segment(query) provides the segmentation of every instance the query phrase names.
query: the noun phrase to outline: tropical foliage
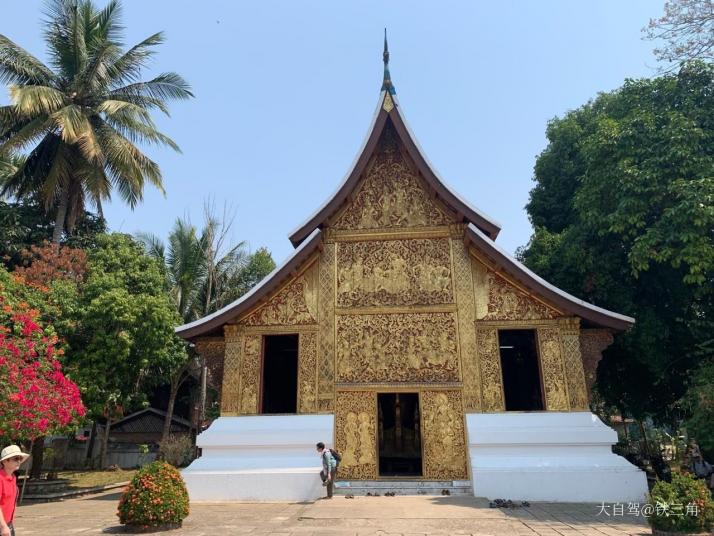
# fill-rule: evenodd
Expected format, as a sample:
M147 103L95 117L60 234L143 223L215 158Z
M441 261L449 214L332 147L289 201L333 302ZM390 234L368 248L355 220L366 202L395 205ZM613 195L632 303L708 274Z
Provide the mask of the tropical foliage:
M649 497L649 502L655 507L652 515L647 518L653 528L673 533L706 534L714 525L714 501L709 490L704 482L683 474L673 473L671 483L661 480L656 483Z
M189 514L189 506L188 493L184 482L178 470L166 462L156 461L142 468L135 474L127 488L121 496L117 513L120 523L139 529L152 527L173 526L180 526L182 522Z
M109 199L114 189L132 208L142 199L144 185L148 182L163 191L163 179L158 164L141 152L136 143L164 145L178 150L178 146L158 130L150 114L154 109L168 114L167 101L192 97L188 84L177 73L165 73L145 82L140 81L141 72L165 38L158 32L125 51L121 45L120 2L112 0L101 10L89 0L50 0L44 33L51 64L47 66L5 36L0 35L0 81L9 85L12 105L0 107L0 154L6 163L12 155L25 155L13 172L4 165L3 195L9 193L21 199L39 199L47 210L54 209L55 217L53 241L58 244L66 229L71 233L86 206L93 206L101 213L102 202Z
M636 325L630 332L616 338L615 344L606 351L598 369L597 387L604 400L623 414L640 418L650 415L661 421L674 422L683 416L684 408L679 402L689 386L692 370L713 357L706 349L714 328L714 121L714 66L701 63L686 64L679 72L652 79L628 80L620 90L602 94L591 102L549 123L547 130L548 146L536 160L535 183L527 209L536 232L520 255L531 269L568 291L595 304L636 317Z

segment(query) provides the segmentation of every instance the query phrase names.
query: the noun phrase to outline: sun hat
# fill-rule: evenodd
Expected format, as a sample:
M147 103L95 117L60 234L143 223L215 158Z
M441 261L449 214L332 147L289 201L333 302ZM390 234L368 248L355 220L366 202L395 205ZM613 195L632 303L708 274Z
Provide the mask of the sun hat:
M1 462L7 459L12 458L17 456L22 457L21 463L24 463L30 456L29 454L23 453L19 446L15 445L10 445L2 450L0 453L0 462Z

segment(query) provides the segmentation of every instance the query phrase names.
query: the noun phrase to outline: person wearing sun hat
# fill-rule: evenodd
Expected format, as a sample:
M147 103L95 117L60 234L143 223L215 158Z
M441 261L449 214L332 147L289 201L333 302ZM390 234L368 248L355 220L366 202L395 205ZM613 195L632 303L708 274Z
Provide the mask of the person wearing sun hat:
M15 536L13 521L16 505L18 493L17 481L15 473L24 462L29 458L29 454L23 453L19 446L15 445L10 445L2 450L0 453L0 536Z

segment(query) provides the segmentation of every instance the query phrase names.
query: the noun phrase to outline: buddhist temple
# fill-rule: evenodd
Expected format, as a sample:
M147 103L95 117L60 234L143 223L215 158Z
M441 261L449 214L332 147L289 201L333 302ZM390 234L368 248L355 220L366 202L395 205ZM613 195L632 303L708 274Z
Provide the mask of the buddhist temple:
M444 490L494 498L560 501L643 501L647 490L644 473L610 451L618 436L589 410L589 392L601 354L616 333L632 327L634 319L590 304L552 286L498 246L499 224L451 190L428 161L407 124L389 73L389 55L385 38L383 82L376 110L361 150L337 191L288 237L296 249L286 261L243 297L213 314L176 329L207 361L211 380L220 391L221 416L197 438L203 454L183 472L192 500L313 500L324 493L318 474L321 465L314 444L322 440L342 453L337 488L359 491L391 486L399 492L432 492Z

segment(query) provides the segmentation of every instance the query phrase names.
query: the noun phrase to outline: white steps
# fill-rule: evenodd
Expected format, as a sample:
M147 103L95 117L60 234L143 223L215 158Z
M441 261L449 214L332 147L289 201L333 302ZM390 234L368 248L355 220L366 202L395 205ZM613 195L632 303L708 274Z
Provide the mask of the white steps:
M474 491L470 480L449 481L389 480L359 481L352 481L336 480L335 493L339 495L351 494L357 496L364 496L368 494L384 496L388 492L392 492L396 495L446 495L442 491L447 490L449 496L472 496Z

